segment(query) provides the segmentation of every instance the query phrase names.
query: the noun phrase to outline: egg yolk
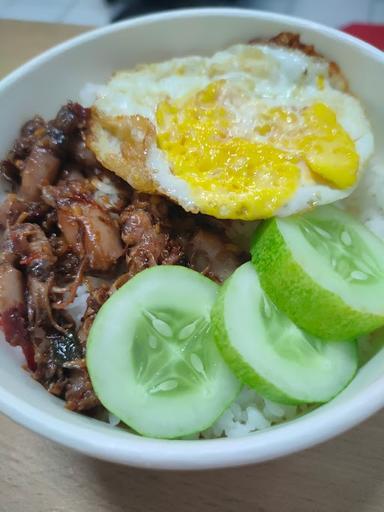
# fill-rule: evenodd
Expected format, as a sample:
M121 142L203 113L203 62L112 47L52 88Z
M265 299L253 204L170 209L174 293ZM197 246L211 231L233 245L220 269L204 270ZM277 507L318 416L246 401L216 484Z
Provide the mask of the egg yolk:
M216 81L180 106L165 100L159 104L156 115L158 128L157 138L158 146L166 153L174 174L184 180L190 185L196 203L202 212L220 218L230 218L248 220L272 216L294 193L298 186L300 174L295 157L268 144L258 143L240 137L229 137L230 122L229 113L217 102L221 83Z
M176 101L164 100L158 106L156 114L158 147L164 151L172 167L172 172L189 184L196 204L202 212L216 217L249 220L273 216L294 194L300 183L300 162L305 161L311 172L340 188L347 188L355 182L358 168L358 159L353 142L337 121L334 112L324 104L317 103L299 112L292 112L281 107L267 109L255 123L255 136L251 139L231 135L232 117L223 105L220 96L224 81L216 81L186 100Z
M359 158L353 140L337 121L336 113L323 103L316 103L298 112L290 112L279 107L267 111L262 117L265 122L258 127L258 133L267 137L268 141L276 145L296 154L298 158L303 159L311 171L340 189L348 188L355 183L359 166Z

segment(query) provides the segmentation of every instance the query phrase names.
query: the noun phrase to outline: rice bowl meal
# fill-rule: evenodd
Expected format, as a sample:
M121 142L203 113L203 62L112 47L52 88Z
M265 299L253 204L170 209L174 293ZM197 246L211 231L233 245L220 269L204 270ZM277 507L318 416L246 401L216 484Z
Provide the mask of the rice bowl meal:
M115 72L106 84L84 83L79 102L68 101L49 122L38 115L26 122L0 166L1 177L9 189L0 206L1 247L0 272L0 319L5 341L23 353L26 371L69 409L146 437L165 439L204 439L245 436L301 416L334 398L353 380L357 372L384 344L384 214L381 197L383 162L376 156L372 128L363 103L352 92L340 66L319 54L314 46L302 43L297 33L283 32L229 46L209 56L186 56Z

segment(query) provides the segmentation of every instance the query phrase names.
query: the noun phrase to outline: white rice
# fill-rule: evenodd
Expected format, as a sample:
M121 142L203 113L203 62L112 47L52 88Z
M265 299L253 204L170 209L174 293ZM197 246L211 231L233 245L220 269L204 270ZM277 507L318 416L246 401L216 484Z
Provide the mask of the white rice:
M92 179L92 183L95 187L95 191L93 195L94 200L100 204L101 206L109 208L117 206L119 201L119 194L117 189L113 182L106 175L101 177L96 177Z
M116 416L111 413L108 413L108 423L112 426L118 426L119 422L120 424L120 419Z
M101 84L90 83L86 83L80 91L79 96L79 101L83 107L91 107L98 97L102 95L106 87L105 85Z
M211 438L228 437L242 437L270 427L275 424L294 418L301 412L297 406L284 405L276 403L262 397L255 391L245 386L235 401L230 406L216 421L211 427L201 433L202 437L207 439Z
M384 165L376 158L374 158L355 191L347 198L338 202L338 205L349 212L363 223L380 238L384 239Z
M83 317L86 310L87 305L87 301L89 294L89 292L85 284L83 284L78 287L76 296L73 302L68 306L67 305L66 311L71 315L75 322L78 329L81 324L82 317Z

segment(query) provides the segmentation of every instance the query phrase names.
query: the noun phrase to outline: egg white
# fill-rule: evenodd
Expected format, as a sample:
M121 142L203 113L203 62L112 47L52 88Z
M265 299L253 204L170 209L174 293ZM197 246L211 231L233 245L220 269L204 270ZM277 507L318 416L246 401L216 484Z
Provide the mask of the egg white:
M337 120L353 140L360 160L358 180L366 167L374 146L371 128L359 101L349 93L335 88L329 68L329 63L323 58L306 55L300 51L266 44L253 45L236 45L209 58L199 57L189 57L174 59L165 62L141 66L131 71L124 71L116 73L98 97L93 106L93 111L106 118L121 116L144 116L157 128L156 111L159 103L166 99L176 100L190 97L217 80L224 80L223 105L232 117L231 135L261 142L267 141L260 135L256 135L254 129L255 121L262 112L274 107L280 107L300 110L317 102L326 103L336 114ZM157 191L169 197L184 207L188 211L199 212L190 184L173 174L166 153L160 149L154 141L148 149L145 156L147 171L152 180L145 191ZM317 205L326 204L345 198L353 191L358 182L352 187L343 190L308 179L308 173L303 172L296 192L276 214L281 216L293 214ZM90 145L102 163L108 167L108 155L119 155L120 142L116 136L95 125ZM125 178L129 181L129 167ZM322 87L317 81L322 76ZM140 134L135 133L135 137L140 139Z

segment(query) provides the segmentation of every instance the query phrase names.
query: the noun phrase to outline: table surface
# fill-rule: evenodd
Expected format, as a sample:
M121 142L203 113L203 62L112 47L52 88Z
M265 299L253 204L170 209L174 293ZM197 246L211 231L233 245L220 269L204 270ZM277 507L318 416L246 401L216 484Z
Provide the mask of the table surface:
M133 469L95 460L70 451L40 437L0 415L0 512L196 512L227 512L231 511L278 512L384 512L384 410L360 426L336 439L301 453L274 462L241 468L200 472L165 472ZM1 20L0 25L0 76L41 51L87 28Z

